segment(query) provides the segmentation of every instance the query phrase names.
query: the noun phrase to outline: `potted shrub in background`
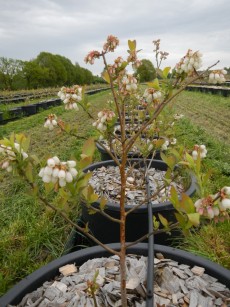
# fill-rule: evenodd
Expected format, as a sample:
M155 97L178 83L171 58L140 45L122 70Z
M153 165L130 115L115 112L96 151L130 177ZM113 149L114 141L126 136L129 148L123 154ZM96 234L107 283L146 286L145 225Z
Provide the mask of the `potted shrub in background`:
M120 44L117 38L111 35L107 40L101 52L93 51L88 54L85 60L92 64L96 58L102 58L105 65L104 79L110 84L113 100L112 109L105 109L99 113L94 125L106 139L116 138L122 144L119 159L111 141L109 149L97 140L91 138L84 145L80 161L62 161L56 156L50 157L40 171L39 175L45 184L47 198L43 195L36 181L36 168L40 165L38 159L34 156L28 156L27 152L29 145L29 140L23 135L14 135L9 139L2 140L0 146L3 157L1 167L9 172L15 171L25 179L41 202L59 214L69 223L79 231L85 234L97 244L101 245L105 250L119 257L121 302L122 306L127 306L126 273L126 250L133 244L143 240L143 236L132 243L126 243L126 232L127 214L125 206L128 176L126 168L129 159L128 154L146 128L156 120L164 108L192 82L206 76L210 68L198 74L201 63L201 53L189 50L172 71L170 67L161 70L159 66L166 54L159 51L159 40L154 42L157 62L157 69L160 79L156 78L153 82L149 84L143 95L138 92L138 82L134 75L126 73L127 66L131 64L135 69L141 62L137 59L136 41L129 41L129 54L126 62L118 57L113 65L107 65L106 54L113 51ZM224 187L214 196L208 195L202 182L208 179L200 174L201 160L207 153L204 145L196 145L190 155L184 148L171 149L171 154L161 155L163 160L169 167L166 173L163 184L158 186L155 193L151 195L147 192L143 201L133 206L132 212L145 204L150 204L155 197L175 180L174 172L177 164L183 166L184 170L196 174L198 184L200 188L200 199L194 203L190 197L183 193L178 193L174 186L170 187L170 193L169 198L176 210L176 217L178 225L182 228L185 233L193 226L199 226L200 214L210 218L221 216L223 219L228 217L230 187ZM88 184L91 174L83 170L91 163L96 140L110 155L119 169L120 177L119 218L115 218L106 213L107 201L105 197L100 197L95 192L92 186ZM120 228L120 241L118 251L102 243L89 232L90 224L82 227L71 220L67 213L63 209L69 200L80 196L84 200L84 204L92 214L99 213L106 217L112 222L117 223ZM127 137L125 129L125 112L132 96L143 104L143 98L147 105L146 109L148 116L134 133ZM67 110L76 110L81 106L90 115L87 104L83 104L83 91L81 87L75 86L71 88L63 87L58 94L63 101ZM51 129L58 125L63 131L71 133L71 128L53 115L47 118L45 126ZM161 223L165 231L169 231L171 226L167 219L159 215L159 221L155 221L155 229ZM55 207L50 198L53 192L56 192L61 202L61 208ZM120 125L120 138L113 134L114 125L118 118ZM148 174L149 164L145 158L146 168L144 178L148 184ZM158 149L163 145L164 140L158 139L155 144ZM144 237L153 237L153 230ZM92 205L100 199L98 208ZM152 216L147 219L152 223ZM218 73L222 76L222 71Z

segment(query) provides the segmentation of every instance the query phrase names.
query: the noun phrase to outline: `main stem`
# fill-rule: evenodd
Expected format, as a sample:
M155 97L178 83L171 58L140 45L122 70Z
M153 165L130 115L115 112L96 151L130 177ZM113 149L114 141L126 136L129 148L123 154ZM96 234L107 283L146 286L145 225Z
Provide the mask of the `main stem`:
M125 202L125 196L126 180L126 176L125 169L127 158L126 150L125 137L125 108L124 103L122 103L121 110L121 115L120 119L121 131L122 152L122 156L120 168L121 186L120 210L120 242L121 246L120 255L120 264L121 286L121 295L122 307L126 307L127 305L126 281L126 265L125 261L126 257L126 225Z

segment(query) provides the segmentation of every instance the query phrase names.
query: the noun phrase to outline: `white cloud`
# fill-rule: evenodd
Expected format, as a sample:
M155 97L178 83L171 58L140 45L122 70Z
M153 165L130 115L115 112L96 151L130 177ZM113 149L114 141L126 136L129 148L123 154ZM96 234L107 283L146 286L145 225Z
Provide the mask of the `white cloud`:
M192 0L188 1L180 0L163 0L159 1L149 0L138 1L132 0L102 0L98 1L92 0L77 1L73 0L20 0L0 0L0 56L16 58L26 60L36 57L41 51L45 51L62 55L70 59L73 63L76 62L98 74L103 70L103 64L98 62L93 66L84 64L84 57L91 50L100 50L107 36L111 34L118 36L121 42L117 55L121 55L126 58L127 39L137 39L138 47L143 49L139 57L153 59L152 48L153 50L152 39L162 38L162 49L170 53L168 64L173 65L184 55L188 48L195 50L200 49L204 54L204 62L209 65L220 58L222 66L230 66L230 38L229 22L230 0ZM115 56L111 55L111 59Z

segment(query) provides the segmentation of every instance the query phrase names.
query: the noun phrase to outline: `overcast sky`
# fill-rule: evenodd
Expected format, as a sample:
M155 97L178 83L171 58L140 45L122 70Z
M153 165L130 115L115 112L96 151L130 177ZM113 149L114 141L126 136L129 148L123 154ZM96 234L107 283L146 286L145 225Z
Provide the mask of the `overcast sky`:
M41 51L45 51L64 56L70 59L73 63L78 62L80 66L88 68L95 74L100 74L103 68L102 62L98 61L92 66L84 63L84 57L91 50L101 50L108 35L112 34L118 37L120 41L120 45L114 55L110 56L109 61L118 56L127 57L127 39L136 39L138 48L141 49L140 58L148 58L154 62L152 41L160 37L162 50L170 53L168 60L164 64L174 66L186 52L188 48L194 50L200 50L203 54L204 67L220 60L219 68L230 65L230 0L93 0L0 0L0 57L4 57L25 60L35 59Z

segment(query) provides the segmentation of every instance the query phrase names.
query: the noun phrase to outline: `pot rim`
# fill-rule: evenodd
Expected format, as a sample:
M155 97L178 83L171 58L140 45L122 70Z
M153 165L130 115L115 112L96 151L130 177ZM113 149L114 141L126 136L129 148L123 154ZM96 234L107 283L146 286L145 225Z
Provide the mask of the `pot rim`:
M154 204L152 206L153 213L161 211L171 210L175 210L171 202L167 201L162 203ZM116 163L112 160L108 160L106 161L97 162L95 163L90 165L84 169L82 170L85 172L90 171L96 168L109 165L116 165ZM191 183L189 187L185 192L188 196L192 196L195 193L196 189L196 181L195 177L191 174ZM105 209L107 209L115 211L120 211L120 208L118 204L114 202L108 201L106 205ZM146 213L148 206L143 204L143 205L131 213L134 214ZM153 159L152 162L157 164L162 167L159 169L167 169L167 164L161 160L157 160ZM131 161L137 162L144 159L138 158L134 158L128 160ZM127 211L129 210L133 207L129 205L125 205L125 210ZM99 202L96 202L92 204L99 207ZM150 159L145 159L150 162L152 160Z
M23 279L5 294L0 300L0 306L5 307L9 304L18 304L26 294L32 292L42 285L45 281L53 279L59 272L58 270L61 266L78 261L76 265L81 265L86 261L93 258L106 257L110 255L110 253L100 246L95 246L71 253L54 260L46 265L37 270ZM213 277L217 278L218 280L229 288L230 286L230 270L227 269L209 260L188 252L174 248L162 245L155 244L154 247L154 253L160 252L165 256L180 263L190 265L197 265L205 268L205 272ZM148 255L148 243L139 243L127 249L128 253L146 256ZM117 250L120 248L120 243L107 244L108 247Z

